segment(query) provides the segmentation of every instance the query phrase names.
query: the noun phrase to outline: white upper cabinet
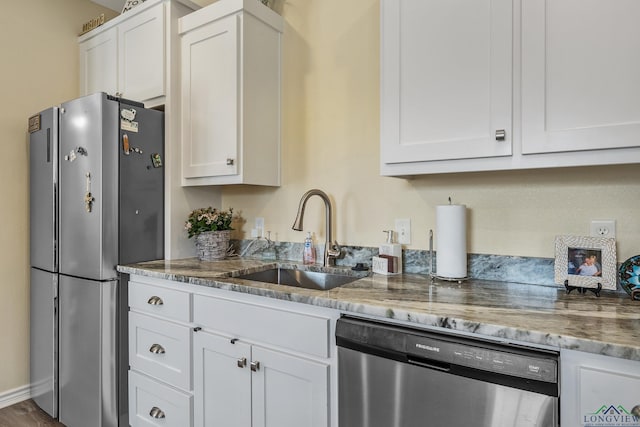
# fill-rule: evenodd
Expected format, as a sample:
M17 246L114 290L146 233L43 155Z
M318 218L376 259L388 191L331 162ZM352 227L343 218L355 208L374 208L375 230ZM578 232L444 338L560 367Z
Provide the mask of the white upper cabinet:
M164 56L165 52L164 45L165 23L164 4L161 3L154 7L144 11L121 23L118 27L118 61L119 91L124 97L136 100L151 100L165 95L165 89Z
M385 163L397 163L511 155L512 21L512 0L382 0L381 89L381 141L382 157Z
M117 44L117 29L112 27L92 37L80 42L80 94L85 95L101 91L111 94L118 92Z
M381 0L381 175L400 175L633 163L640 162L640 57L640 3L636 0L550 0Z
M168 52L171 42L171 22L176 27L177 18L199 7L187 0L147 0L147 1L86 34L79 37L80 65L80 94L85 95L100 91L145 103L148 108L166 104L168 78L167 74Z
M522 150L525 154L635 147L640 145L640 36L640 3L636 0L562 0L549 2L533 1L522 1Z
M181 48L182 110L181 122L182 164L182 186L233 184L248 184L276 186L280 184L280 90L282 17L256 0L221 0L180 19Z

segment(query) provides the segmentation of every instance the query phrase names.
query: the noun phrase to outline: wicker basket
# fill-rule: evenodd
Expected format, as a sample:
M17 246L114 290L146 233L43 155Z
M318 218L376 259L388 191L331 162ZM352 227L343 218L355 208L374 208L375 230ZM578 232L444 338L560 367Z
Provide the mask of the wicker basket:
M202 261L222 260L226 257L229 245L230 235L230 230L226 230L222 231L214 231L204 232L196 236L196 246L198 258Z

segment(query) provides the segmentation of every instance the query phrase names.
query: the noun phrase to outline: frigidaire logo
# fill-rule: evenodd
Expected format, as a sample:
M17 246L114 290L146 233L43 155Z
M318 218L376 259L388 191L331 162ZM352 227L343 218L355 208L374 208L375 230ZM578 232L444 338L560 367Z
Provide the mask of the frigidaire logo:
M440 348L418 343L415 344L416 348L417 348L434 352L440 352Z
M591 414L583 414L583 427L600 427L605 426L609 427L630 426L640 426L640 405L634 406L630 411L621 405L603 405Z

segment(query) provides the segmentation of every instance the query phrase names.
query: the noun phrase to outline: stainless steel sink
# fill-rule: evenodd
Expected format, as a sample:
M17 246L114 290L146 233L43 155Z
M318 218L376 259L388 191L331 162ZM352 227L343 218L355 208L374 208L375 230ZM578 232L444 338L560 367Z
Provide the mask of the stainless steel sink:
M275 268L257 272L238 276L238 278L276 284L279 284L303 288L319 290L329 290L346 284L362 278L362 276L349 276L337 274L280 268Z

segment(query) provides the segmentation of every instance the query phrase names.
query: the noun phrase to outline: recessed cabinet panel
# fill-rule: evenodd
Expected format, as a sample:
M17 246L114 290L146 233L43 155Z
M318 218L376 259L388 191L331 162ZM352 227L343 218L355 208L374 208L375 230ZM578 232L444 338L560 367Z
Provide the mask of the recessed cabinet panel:
M543 2L525 1L522 5L522 145L524 154L605 149L640 146L640 54L640 2L633 0L621 0L613 2L608 0L560 0Z
M194 334L194 391L195 401L194 418L196 427L214 426L235 427L251 427L251 388L252 372L250 368L251 356L251 346L242 342L231 343L231 339L201 331Z
M328 382L329 376L329 365L307 360L259 347L253 346L252 360L260 362L260 369L253 375L252 398L254 404L253 413L254 427L327 427L329 423Z
M160 4L124 22L119 26L118 55L119 63L124 65L119 68L120 92L127 98L135 100L148 100L164 95L164 4Z
M117 50L117 28L112 28L80 44L80 59L81 95L86 95L101 91L113 94L118 90L118 78L116 54Z
M129 363L131 368L147 374L187 391L191 390L191 374L190 329L186 326L164 321L134 312L129 312Z
M238 86L239 58L237 48L238 32L238 17L232 16L209 24L182 36L183 137L183 178L237 174L238 164Z
M511 0L455 1L429 0L388 0L382 2L381 115L381 145L383 163L389 163L501 156L511 155L512 17Z
M560 400L561 427L615 426L640 426L640 418L638 412L640 405L640 361L607 356L591 353L561 349L561 381L562 387Z
M166 427L192 427L192 396L181 392L171 387L155 381L134 371L129 371L129 422L132 427L147 427L151 426Z

